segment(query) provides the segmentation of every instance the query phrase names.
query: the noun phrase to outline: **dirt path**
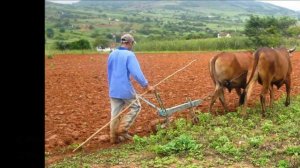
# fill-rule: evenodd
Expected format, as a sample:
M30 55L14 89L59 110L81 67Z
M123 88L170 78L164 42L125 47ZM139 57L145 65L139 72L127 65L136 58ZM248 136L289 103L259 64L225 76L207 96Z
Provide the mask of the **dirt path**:
M45 152L48 153L46 159L46 164L53 163L67 155L71 155L70 150L61 150L72 144L80 144L110 120L110 107L108 93L108 86L106 64L108 54L104 55L58 55L51 59L46 59L45 64ZM210 58L220 52L212 52L208 53L168 53L146 54L136 54L142 69L149 82L153 85L157 83L194 59L199 59L190 66L177 74L157 87L157 88L166 107L171 107L186 102L186 98L197 99L202 99L214 90L213 83L209 75L208 64ZM130 130L131 133L141 136L151 134L151 121L160 118L154 109L142 102L142 110L136 121ZM113 147L108 141L109 126L106 128L89 141L84 147L84 151L91 151L109 147ZM300 94L300 52L295 52L292 58L293 71L292 76L292 94ZM233 90L230 94L225 90L225 97L231 111L235 111L237 106L238 98ZM258 94L261 88L260 85L256 85L250 101L250 105L259 100ZM189 114L186 109L171 116L175 118L180 117L189 118ZM195 109L205 112L208 111L209 101L206 101ZM275 99L285 93L285 85L279 90L275 89ZM138 93L144 92L140 86L135 82L133 82ZM221 105L218 100L214 106L214 110L221 109ZM158 104L152 94L147 98L154 103Z

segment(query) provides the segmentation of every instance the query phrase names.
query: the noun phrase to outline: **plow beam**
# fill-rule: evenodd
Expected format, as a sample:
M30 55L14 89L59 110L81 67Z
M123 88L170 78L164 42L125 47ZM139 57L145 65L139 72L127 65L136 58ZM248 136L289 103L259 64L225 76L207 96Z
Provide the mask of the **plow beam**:
M186 102L187 103L182 104L172 107L164 109L165 108L159 108L152 103L148 100L144 98L139 95L138 94L138 98L139 98L145 102L147 104L153 108L155 108L157 111L159 116L164 117L170 116L172 114L176 112L184 110L192 107L196 107L197 106L203 102L204 101L200 99Z
M198 99L199 100L190 101L186 103L182 104L172 107L165 109L160 109L158 110L158 114L163 117L169 116L174 113L180 111L184 110L189 108L198 106L199 104L203 102L202 100Z

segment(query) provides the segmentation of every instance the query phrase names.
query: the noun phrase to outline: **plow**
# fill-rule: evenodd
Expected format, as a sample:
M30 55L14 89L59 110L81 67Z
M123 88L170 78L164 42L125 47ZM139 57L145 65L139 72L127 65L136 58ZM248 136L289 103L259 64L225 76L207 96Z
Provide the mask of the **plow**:
M187 98L187 102L182 104L177 105L172 107L166 108L161 98L159 93L156 90L154 91L155 97L159 105L159 107L157 106L153 103L140 95L137 95L138 98L142 100L147 104L153 108L157 110L158 117L159 116L164 118L164 123L162 124L167 125L169 122L169 117L174 113L188 109L189 109L190 115L192 119L193 124L197 124L199 121L199 120L196 115L193 107L195 107L199 105L204 101L200 99L194 100L189 99L191 98Z

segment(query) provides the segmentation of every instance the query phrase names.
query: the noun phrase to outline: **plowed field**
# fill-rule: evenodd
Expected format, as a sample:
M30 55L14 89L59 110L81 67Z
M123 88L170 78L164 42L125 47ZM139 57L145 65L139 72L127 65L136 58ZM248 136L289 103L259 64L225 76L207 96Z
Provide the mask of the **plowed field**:
M108 95L107 66L106 62L109 54L96 55L57 55L52 59L45 59L45 151L49 154L46 159L47 163L53 162L57 160L61 154L67 155L71 153L66 147L73 144L79 144L83 142L100 128L110 121L110 104ZM195 59L198 59L192 65L167 80L156 87L166 107L170 107L187 102L187 98L196 99L202 99L208 95L214 90L214 86L209 74L208 64L210 58L220 52L208 52L206 53L164 53L146 54L138 53L136 54L145 76L148 80L150 84L154 85L162 80L166 77ZM160 119L156 110L141 101L142 105L142 110L129 132L141 136L150 134L152 130L151 126L155 120ZM109 131L109 127L106 127L83 146L85 151L90 151L115 146L110 144L108 139ZM300 52L295 52L291 60L293 68L292 79L292 95L300 93ZM234 90L230 94L226 89L225 94L225 98L231 111L236 111L238 98ZM259 95L262 86L257 84L254 88L254 92L251 97L250 106L259 101ZM209 103L209 99L194 109L204 112L208 112ZM174 118L182 117L187 118L190 117L188 109L171 115ZM275 98L278 99L281 95L285 94L285 85L278 90L275 88ZM144 91L134 80L133 83L138 93L143 93ZM147 94L146 97L155 104L158 104L154 96ZM222 109L221 104L217 99L213 110Z

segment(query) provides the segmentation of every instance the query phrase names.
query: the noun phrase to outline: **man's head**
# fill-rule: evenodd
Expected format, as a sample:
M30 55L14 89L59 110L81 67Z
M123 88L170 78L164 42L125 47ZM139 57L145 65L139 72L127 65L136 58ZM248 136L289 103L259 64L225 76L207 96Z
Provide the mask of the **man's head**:
M121 46L124 47L128 48L130 51L135 43L136 43L132 35L128 34L124 34L121 38Z

